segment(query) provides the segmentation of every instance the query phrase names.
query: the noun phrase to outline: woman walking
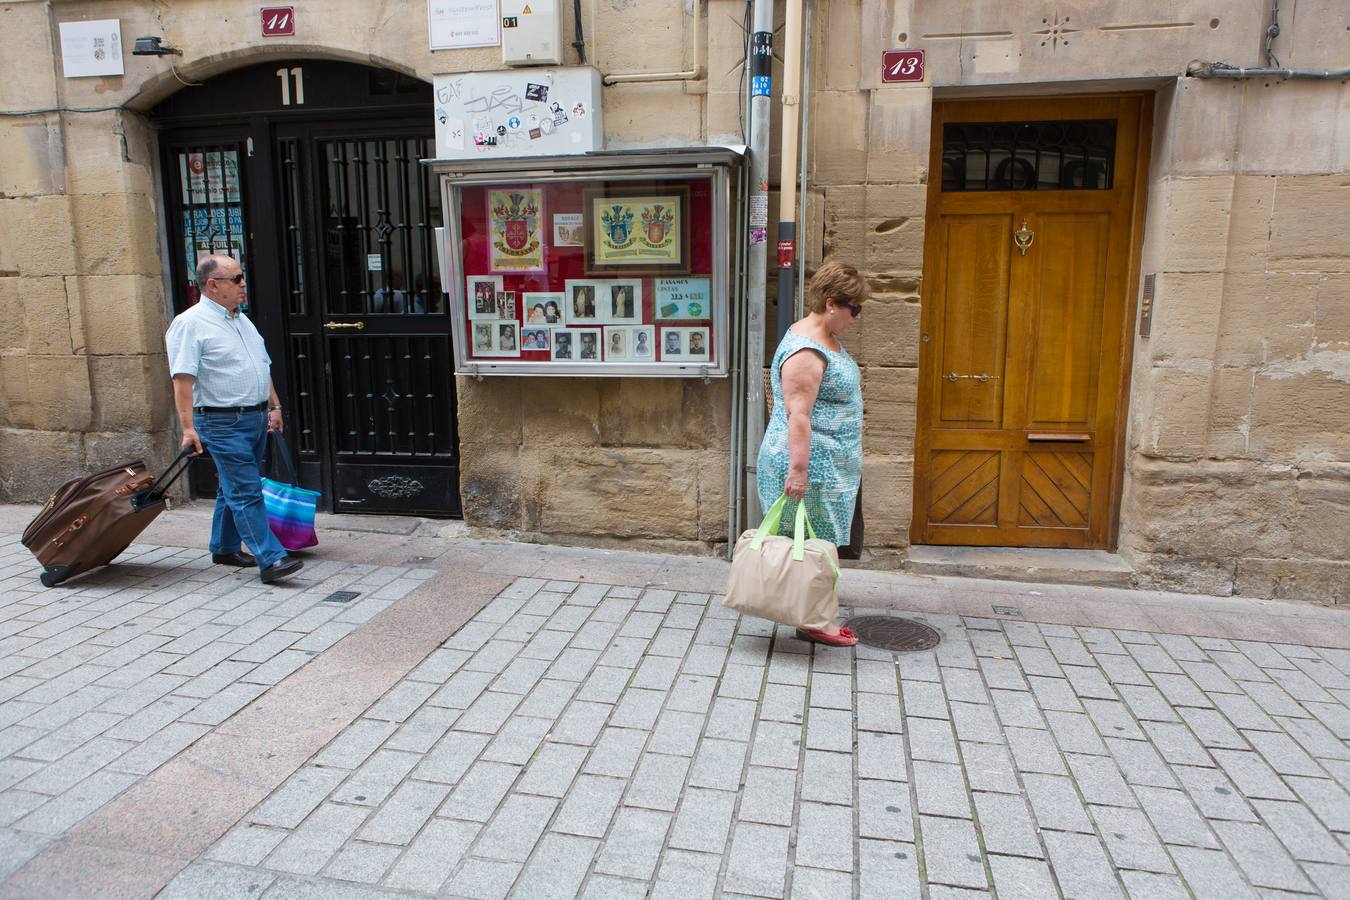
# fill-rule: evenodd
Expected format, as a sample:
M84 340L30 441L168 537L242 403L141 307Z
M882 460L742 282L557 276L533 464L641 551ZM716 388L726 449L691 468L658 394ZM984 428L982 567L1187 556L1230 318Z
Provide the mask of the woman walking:
M772 412L758 456L758 491L761 508L768 509L782 493L804 505L819 539L848 546L862 463L861 433L863 417L860 370L838 340L855 326L870 289L854 266L831 260L820 267L810 282L808 314L793 324L778 347L771 366ZM851 630L831 623L821 628L797 628L797 635L806 641L849 647L858 641Z

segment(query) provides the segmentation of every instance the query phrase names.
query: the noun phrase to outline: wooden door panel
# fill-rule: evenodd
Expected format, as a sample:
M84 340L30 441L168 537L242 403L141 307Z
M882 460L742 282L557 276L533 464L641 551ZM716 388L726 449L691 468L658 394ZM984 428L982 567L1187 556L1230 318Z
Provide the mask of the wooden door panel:
M939 421L946 426L996 426L1001 419L1002 403L1001 380L994 379L983 382L962 377L951 381L945 376L952 373L962 376L982 374L996 376L1001 372L1006 340L1008 289L1008 236L1011 228L1011 215L956 217L944 221L943 293L963 301L944 305L938 372L943 376L938 385Z
M932 469L940 473L934 480L929 518L931 522L947 524L971 524L994 525L997 520L998 510L1000 454L991 452L955 451L937 451L932 456Z
M1132 272L1138 258L1149 104L1138 94L1088 98L941 102L934 109L924 292L912 539L917 543L1105 548L1111 539L1130 342ZM1103 176L1069 183L1054 177L1071 158L1060 145L1059 168L1042 169L1042 150L1022 151L1018 135L1071 131L1075 120L1115 119L1114 157L1104 148L1097 155ZM969 163L986 157L1027 160L1038 176L1005 190L1006 183L968 179ZM968 135L996 133L1014 138L982 149ZM1013 237L1020 227L1035 232L1023 253ZM944 128L954 122L952 152L944 157ZM1013 122L1012 130L982 123Z
M1085 463L1091 469L1091 454L1064 454L1081 457L1076 463L1065 463L1056 452L1026 452L1021 454L1021 482L1019 494L1019 525L1086 529L1089 521L1091 493L1091 479L1081 480L1073 473Z
M1111 224L1109 215L1053 214L1037 216L1035 246L1040 250L1033 293L1029 361L1026 428L1087 428L1095 419L1101 356L1101 333L1104 308L1106 258Z

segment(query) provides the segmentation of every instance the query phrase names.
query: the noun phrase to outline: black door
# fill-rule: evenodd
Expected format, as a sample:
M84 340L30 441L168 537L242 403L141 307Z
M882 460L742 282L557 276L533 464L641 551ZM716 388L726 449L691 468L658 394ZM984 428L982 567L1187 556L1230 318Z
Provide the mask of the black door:
M169 176L178 154L189 155L207 134L239 159L239 214L223 219L229 228L243 222L241 250L250 286L248 310L269 343L275 379L287 410L287 434L306 485L322 491L329 511L459 516L458 445L447 302L437 263L433 230L442 224L439 192L419 160L434 155L430 86L394 73L345 64L309 60L292 64L268 63L210 80L213 97L194 93L194 107L216 109L209 118L161 106L161 118L176 125L162 136L170 221L191 222L194 183ZM234 245L194 243L186 224L173 262L176 310L196 301L190 266L195 252ZM193 478L199 496L214 492L213 471L204 466ZM210 209L192 214L211 226L222 214ZM196 200L219 199L197 186Z

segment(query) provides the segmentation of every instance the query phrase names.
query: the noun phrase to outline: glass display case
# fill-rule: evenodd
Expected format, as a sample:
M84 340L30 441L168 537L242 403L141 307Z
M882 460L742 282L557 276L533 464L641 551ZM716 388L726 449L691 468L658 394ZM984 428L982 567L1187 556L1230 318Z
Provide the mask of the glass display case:
M515 161L506 169L503 160L431 162L441 177L449 223L445 233L446 283L450 292L456 372L471 375L582 375L672 377L717 377L726 375L732 251L731 197L739 182L741 154L727 148L703 148L685 151L622 151Z

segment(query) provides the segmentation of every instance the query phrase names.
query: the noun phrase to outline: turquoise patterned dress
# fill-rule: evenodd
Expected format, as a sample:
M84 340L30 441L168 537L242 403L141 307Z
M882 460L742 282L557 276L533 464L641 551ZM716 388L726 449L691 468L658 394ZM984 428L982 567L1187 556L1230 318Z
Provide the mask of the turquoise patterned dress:
M757 483L761 509L768 509L782 493L789 466L787 414L781 379L781 366L792 354L808 349L819 353L827 363L811 417L811 441L808 465L807 512L818 537L838 545L848 545L856 497L861 479L863 410L860 369L845 350L833 351L810 339L789 330L776 351L771 367L772 413L758 454ZM791 533L795 505L790 500L779 530Z

